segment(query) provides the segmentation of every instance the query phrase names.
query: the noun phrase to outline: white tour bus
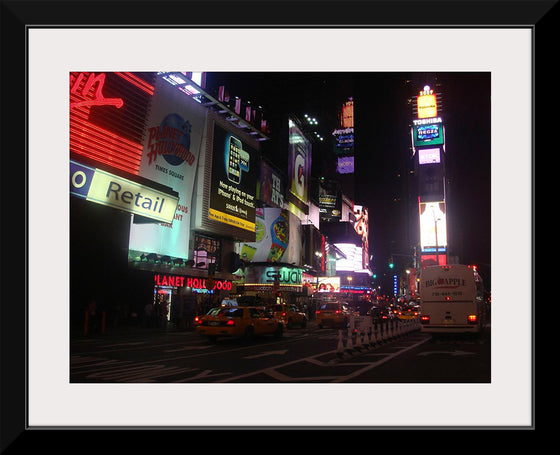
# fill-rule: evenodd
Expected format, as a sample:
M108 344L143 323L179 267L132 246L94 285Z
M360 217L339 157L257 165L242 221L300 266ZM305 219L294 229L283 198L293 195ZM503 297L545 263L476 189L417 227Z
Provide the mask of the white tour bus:
M432 333L481 333L484 327L486 312L483 297L483 284L482 279L474 266L452 264L454 265L422 267L420 280L420 309L421 331Z

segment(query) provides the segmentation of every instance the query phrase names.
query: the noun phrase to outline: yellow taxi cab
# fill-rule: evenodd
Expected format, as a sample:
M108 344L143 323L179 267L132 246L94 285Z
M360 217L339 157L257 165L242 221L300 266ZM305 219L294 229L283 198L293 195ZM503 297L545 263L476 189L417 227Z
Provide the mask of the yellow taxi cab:
M398 319L404 320L408 320L417 318L419 314L419 308L417 307L411 306L413 307L402 307L401 309L397 310L397 315Z
M300 327L305 328L307 324L308 319L306 313L298 309L295 305L287 304L275 304L270 307L274 313L274 316L278 318L283 320L287 328L291 328L295 325L299 325Z
M262 307L218 307L210 310L206 315L195 318L195 330L198 334L207 336L210 341L214 341L220 337L244 337L251 342L255 336L268 335L272 335L275 337L281 337L284 332L284 321L275 317L272 312Z
M322 328L326 326L338 326L344 328L347 326L350 314L347 303L339 301L332 301L319 303L316 312L316 319L318 327Z

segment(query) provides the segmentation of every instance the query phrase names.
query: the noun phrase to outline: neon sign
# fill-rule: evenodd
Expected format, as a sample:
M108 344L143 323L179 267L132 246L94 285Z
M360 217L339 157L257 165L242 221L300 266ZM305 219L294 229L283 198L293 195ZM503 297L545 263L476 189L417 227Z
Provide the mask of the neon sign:
M187 287L195 289L208 289L207 286L213 282L212 290L226 290L228 291L232 289L232 282L225 280L214 279L210 280L203 278L190 277L170 275L156 274L154 276L154 282L155 286Z
M69 89L70 133L69 139L70 151L114 168L138 175L143 147L143 121L140 129L138 119L144 119L151 96L155 88L146 80L150 80L150 73L145 73L142 78L132 73L116 73L70 72ZM106 117L104 113L111 114L111 121Z
M96 89L92 99L87 99L83 101L73 102L70 103L70 109L87 106L96 106L111 105L120 108L124 105L122 98L105 98L102 92L105 81L105 72L95 76L95 73L90 73L86 81L81 89L79 88L86 76L84 73L80 73L72 82L72 75L71 78L71 86L70 93L79 95L85 97L87 97L93 86L96 85Z

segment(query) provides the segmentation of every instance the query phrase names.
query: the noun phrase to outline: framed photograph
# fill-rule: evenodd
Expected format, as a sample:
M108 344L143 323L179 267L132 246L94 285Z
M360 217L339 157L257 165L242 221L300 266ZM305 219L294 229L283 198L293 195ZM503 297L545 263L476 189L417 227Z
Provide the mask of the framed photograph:
M36 2L2 2L2 59L7 73L2 77L3 213L9 235L4 237L2 259L6 278L2 287L2 432L2 449L18 449L47 435L62 441L69 430L247 430L520 429L535 429L534 338L534 185L535 117L542 121L541 134L553 120L536 111L535 98L550 82L551 62L546 53L550 43L557 42L557 2L518 3L518 8L508 8L500 2L395 2L324 2L321 8L313 1L298 2L297 14L278 1L233 3L139 2L133 6L128 2L57 2L54 6ZM233 72L392 72L491 73L491 156L492 348L491 381L486 383L386 383L260 382L225 384L197 382L171 383L73 383L70 379L70 331L69 194L67 184L69 165L69 103L68 78L71 71L146 72L182 70ZM248 178L244 144L231 144L227 170L229 182ZM429 151L421 157L431 164L440 158L431 145L440 143L427 136ZM288 176L291 187L301 183L296 170ZM437 54L418 51L424 44L428 50L437 45ZM359 116L355 117L356 138L359 138ZM345 399L324 400L335 393ZM382 92L384 88L372 86L370 90ZM258 399L248 400L246 395L259 395ZM379 214L370 212L370 223ZM103 447L101 440L90 447Z

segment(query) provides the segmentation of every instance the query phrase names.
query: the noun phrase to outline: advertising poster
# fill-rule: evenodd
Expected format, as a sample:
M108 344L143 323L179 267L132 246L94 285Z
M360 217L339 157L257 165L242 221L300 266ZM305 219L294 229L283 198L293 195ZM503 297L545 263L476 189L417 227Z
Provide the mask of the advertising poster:
M344 156L342 157L338 157L337 162L337 167L336 172L340 174L347 174L354 173L354 156Z
M139 175L170 187L179 194L179 201L172 222L168 223L135 223L133 218L130 231L129 248L129 260L134 261L144 252L171 256L169 257L188 259L190 228L191 202L196 171L206 123L206 109L161 78L157 78L151 109L147 122Z
M419 119L426 118L431 118L437 116L437 104L436 95L432 93L428 93L417 97L417 111Z
M342 198L341 185L339 181L335 180L324 179L319 181L318 189L319 193L318 196L320 219L322 221L340 221L342 213Z
M255 232L256 177L259 173L257 155L256 151L245 143L237 136L215 124L214 128L212 162L212 181L208 217L213 220L243 229L251 232Z
M354 127L349 127L347 128L341 128L334 130L332 134L334 138L334 145L333 150L335 154L354 154Z
M318 277L317 292L340 292L340 276L330 276L328 277Z
M444 145L444 128L442 123L431 123L427 124L413 125L413 134L414 146L423 146Z
M290 192L300 201L307 205L308 203L308 189L311 166L311 143L305 137L301 131L292 120L289 120L289 144L288 167L288 176L290 188Z
M257 183L257 198L267 205L267 206L278 207L282 208L284 204L284 193L285 191L283 179L268 163L261 159L260 173L260 177Z
M436 252L436 245L439 253L445 252L447 244L446 210L444 201L435 202L419 203L420 237L421 248L422 252Z
M299 265L301 261L300 257L302 251L301 242L301 226L298 218L285 209L275 208L258 208L256 212L255 225L256 223L256 241L248 243L238 243L237 248L241 259L248 262L282 262Z

